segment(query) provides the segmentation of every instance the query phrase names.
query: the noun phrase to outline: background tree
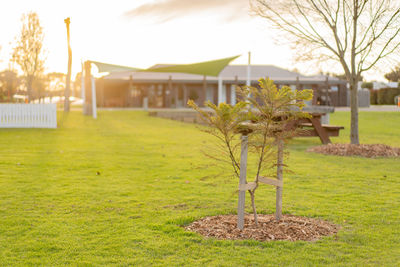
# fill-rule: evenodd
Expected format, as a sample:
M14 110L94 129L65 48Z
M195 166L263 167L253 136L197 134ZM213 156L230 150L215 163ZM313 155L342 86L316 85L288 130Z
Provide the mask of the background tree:
M44 98L47 96L47 92L46 92L49 86L49 80L47 75L43 74L39 75L41 76L36 76L36 77L33 82L32 87L36 89L32 92L33 99L36 99L40 102L38 103L44 102Z
M361 84L361 88L372 90L373 88L373 82L364 82Z
M26 14L21 17L22 26L20 34L17 38L17 42L12 55L12 60L18 64L24 74L25 85L26 85L28 96L28 101L31 101L33 96L33 86L35 79L41 76L44 70L44 64L45 62L43 52L43 42L44 36L43 29L40 23L38 15L34 11Z
M78 72L75 77L74 82L73 80L74 96L77 97L81 97L82 95L82 72Z
M352 144L359 144L358 117L358 103L357 84L361 79L361 74L373 68L378 62L392 54L400 45L399 33L400 29L400 1L396 0L276 0L272 1L266 0L251 0L252 9L255 13L268 21L278 31L285 34L281 40L287 42L288 38L297 49L299 59L307 60L312 59L329 63L333 61L340 64L345 74L351 90L351 132L350 139Z
M10 70L5 70L1 72L0 73L0 93L1 97L0 101L13 102L13 97L17 92L17 90L20 85L21 81L16 71Z
M47 74L47 78L49 82L48 89L50 91L57 91L60 95L61 96L62 95L66 85L66 74L58 72L52 72Z
M337 78L341 80L347 81L346 74L342 73L343 74L331 73L328 72L327 75L332 75L332 76ZM363 81L364 79L364 78L361 74L360 79L359 81Z
M47 74L47 79L48 83L47 88L47 94L50 98L50 102L53 96L63 96L65 94L66 80L66 74L58 72L52 72Z
M400 66L398 66L390 72L385 74L384 76L388 81L395 82L399 82L400 80Z

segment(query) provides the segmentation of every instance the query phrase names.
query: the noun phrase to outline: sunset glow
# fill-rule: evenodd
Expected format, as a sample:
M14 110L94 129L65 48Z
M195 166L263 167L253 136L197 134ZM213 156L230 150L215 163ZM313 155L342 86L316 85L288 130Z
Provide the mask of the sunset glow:
M64 21L65 17L71 17L71 42L73 54L72 72L74 76L81 69L81 60L90 59L115 64L144 68L160 63L181 64L206 61L240 54L244 55L231 64L247 64L247 51L252 51L252 64L270 64L289 69L298 68L302 73L311 74L318 73L322 67L293 64L292 53L289 47L274 45L271 31L264 20L250 15L248 0L195 1L181 0L153 1L149 0L126 1L122 0L108 1L82 1L18 0L8 2L6 8L0 9L0 23L7 26L0 27L0 65L3 69L7 67L14 40L21 26L20 19L22 14L31 11L37 12L45 32L45 46L47 55L46 72L67 72L67 55L66 32ZM325 71L336 71L332 66L325 66Z
M252 50L254 64L271 64L291 68L289 50L275 47L269 38L265 23L258 18L253 18L248 15L248 4L247 0L235 1L218 1L218 5L211 1L206 1L200 6L197 1L169 1L172 6L160 5L158 10L153 7L154 1L111 1L80 1L26 1L20 0L7 3L7 8L0 9L0 23L8 26L0 28L0 44L2 48L0 52L1 68L7 67L14 39L20 28L20 19L22 14L31 11L37 12L45 31L45 46L47 53L47 71L66 72L67 58L66 31L64 21L65 17L71 17L71 42L73 54L73 74L79 71L81 59L90 59L117 64L144 68L159 63L190 63L226 57L238 54L246 55L247 51ZM236 60L233 64L245 64L248 59L244 56ZM162 8L175 8L169 13Z

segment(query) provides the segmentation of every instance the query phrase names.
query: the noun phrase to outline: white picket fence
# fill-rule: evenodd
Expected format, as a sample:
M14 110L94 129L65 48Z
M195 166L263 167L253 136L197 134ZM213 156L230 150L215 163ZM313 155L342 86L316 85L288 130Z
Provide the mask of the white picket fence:
M56 104L0 104L0 128L57 128Z

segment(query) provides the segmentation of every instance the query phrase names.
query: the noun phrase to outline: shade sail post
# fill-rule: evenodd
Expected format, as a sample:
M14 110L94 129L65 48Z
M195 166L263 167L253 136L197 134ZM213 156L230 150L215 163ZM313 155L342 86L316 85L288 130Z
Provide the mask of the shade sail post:
M147 85L143 87L143 97L142 108L146 111L148 111L148 99L149 89L149 85Z
M97 106L96 91L95 80L94 76L91 77L91 81L92 87L91 85L92 93L92 114L94 119L97 119Z
M85 83L84 68L84 64L82 61L81 63L82 70L81 75L81 94L82 102L85 103Z

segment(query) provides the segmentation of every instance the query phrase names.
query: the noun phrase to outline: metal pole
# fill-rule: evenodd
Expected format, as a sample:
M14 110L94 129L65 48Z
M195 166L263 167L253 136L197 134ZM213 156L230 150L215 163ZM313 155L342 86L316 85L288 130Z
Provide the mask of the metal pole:
M97 111L96 94L95 79L92 75L92 87L91 85L92 89L92 114L94 119L97 119Z
M85 98L85 84L84 69L84 65L82 61L81 63L82 68L81 77L81 92L82 104L83 112L84 114Z
M250 81L251 77L251 53L249 50L248 55L248 59L247 72L247 76L246 85L249 86L251 85L251 79Z

